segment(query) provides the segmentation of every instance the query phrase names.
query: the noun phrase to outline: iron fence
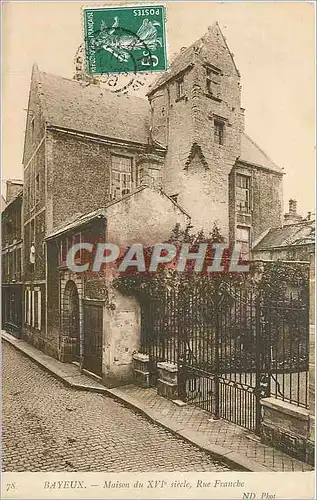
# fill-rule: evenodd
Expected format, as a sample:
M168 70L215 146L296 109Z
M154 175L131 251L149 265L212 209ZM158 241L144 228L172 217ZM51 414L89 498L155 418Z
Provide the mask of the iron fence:
M304 407L308 407L308 297L301 290L288 292L278 300L272 300L258 288L249 286L247 281L237 282L219 278L204 277L187 282L186 286L171 287L156 300L143 300L141 307L141 351L149 355L152 386L156 384L157 375L156 366L158 361L166 361L178 365L179 397L212 412L216 418L221 417L251 429L258 429L260 421L260 397L271 396ZM206 279L215 281L207 287Z

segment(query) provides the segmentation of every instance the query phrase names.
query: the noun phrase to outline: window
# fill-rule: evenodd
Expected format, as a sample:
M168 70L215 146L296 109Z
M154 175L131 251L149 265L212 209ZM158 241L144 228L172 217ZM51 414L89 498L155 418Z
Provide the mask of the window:
M35 178L35 202L36 204L39 200L40 194L40 176L38 173Z
M216 120L214 120L214 141L216 144L223 145L224 143L224 123L220 121Z
M33 328L34 326L35 328L35 292L33 289L31 292L31 318L30 322Z
M139 186L142 182L144 177L144 170L143 165L138 168L138 184Z
M81 233L78 233L74 235L69 243L71 243L72 246L76 244L80 244L82 240L81 237ZM80 248L76 253L74 258L75 264L80 264L82 260L82 251Z
M215 68L207 67L206 70L206 89L207 93L219 99L220 95L221 72L219 69Z
M184 95L184 78L179 78L176 82L176 98L179 99L183 97Z
M27 200L28 208L30 211L32 202L31 197L31 186L29 185L27 189Z
M28 290L26 289L24 293L24 321L27 325L28 321Z
M20 280L21 280L21 274L22 276L21 269L21 248L20 248L18 249L17 250L17 279Z
M33 321L35 329L36 328L38 328L38 310L39 312L38 303L38 291L34 291L34 321Z
M34 292L34 319L33 317L34 328L41 330L41 293L40 289L35 289Z
M249 213L251 209L251 189L250 191L251 183L251 178L248 176L240 174L236 174L236 206L237 210L242 212Z
M31 291L29 288L27 291L27 321L26 321L29 326L31 323L31 307L32 309L31 298L32 298Z
M60 240L59 249L59 266L62 267L66 267L67 263L67 256L68 252L73 245L77 244L82 242L82 236L80 232L76 234L68 237L64 237L64 238ZM75 264L80 264L82 261L82 249L81 249L76 252L75 258L74 260Z
M241 245L241 251L240 255L243 260L248 260L250 257L250 228L248 227L244 227L238 226L236 232L236 243Z
M28 287L25 291L25 304L24 317L25 323L29 326L31 326L36 329L41 330L41 292L40 288L36 288L32 290Z
M9 280L10 271L9 264L9 253L4 254L6 255L6 278L8 282Z
M29 237L29 264L30 264L29 268L31 271L34 270L35 262L35 222L33 218L29 226L29 232L30 230Z
M64 239L60 241L60 257L59 262L61 267L65 267L66 266L67 252L68 250L67 239Z
M13 279L14 277L14 251L12 251L8 253L9 258L9 280Z
M31 119L31 142L34 143L35 139L35 120L34 115Z
M131 192L133 185L133 162L132 158L123 156L113 155L112 158L112 174L111 193L112 199L119 199L123 196Z
M4 283L6 281L5 274L6 274L5 267L6 258L6 254L2 254L2 279Z

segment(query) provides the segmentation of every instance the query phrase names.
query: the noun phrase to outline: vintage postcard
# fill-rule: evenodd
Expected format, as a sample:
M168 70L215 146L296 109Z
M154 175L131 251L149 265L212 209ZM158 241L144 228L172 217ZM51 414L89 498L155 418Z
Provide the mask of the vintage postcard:
M3 106L1 218L2 248L2 499L196 498L261 500L314 498L315 426L315 4L311 2L119 2L7 2L2 2L3 64Z

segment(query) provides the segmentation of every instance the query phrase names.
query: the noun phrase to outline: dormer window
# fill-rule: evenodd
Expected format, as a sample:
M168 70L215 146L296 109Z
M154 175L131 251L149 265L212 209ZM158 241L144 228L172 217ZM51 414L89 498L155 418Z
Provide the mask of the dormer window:
M177 78L176 85L176 99L180 99L185 96L184 89L184 78L182 77L178 79Z

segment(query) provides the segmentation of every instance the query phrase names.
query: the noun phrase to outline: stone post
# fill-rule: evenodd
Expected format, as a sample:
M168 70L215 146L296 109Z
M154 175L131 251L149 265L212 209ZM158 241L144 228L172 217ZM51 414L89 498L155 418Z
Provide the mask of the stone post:
M146 388L150 387L150 370L149 365L150 361L149 359L149 355L144 354L137 352L132 355L133 361L133 365L134 379L136 384Z
M158 395L162 396L168 399L177 399L178 395L178 369L177 365L172 363L166 362L158 362L157 366L159 377L157 381L157 391Z

